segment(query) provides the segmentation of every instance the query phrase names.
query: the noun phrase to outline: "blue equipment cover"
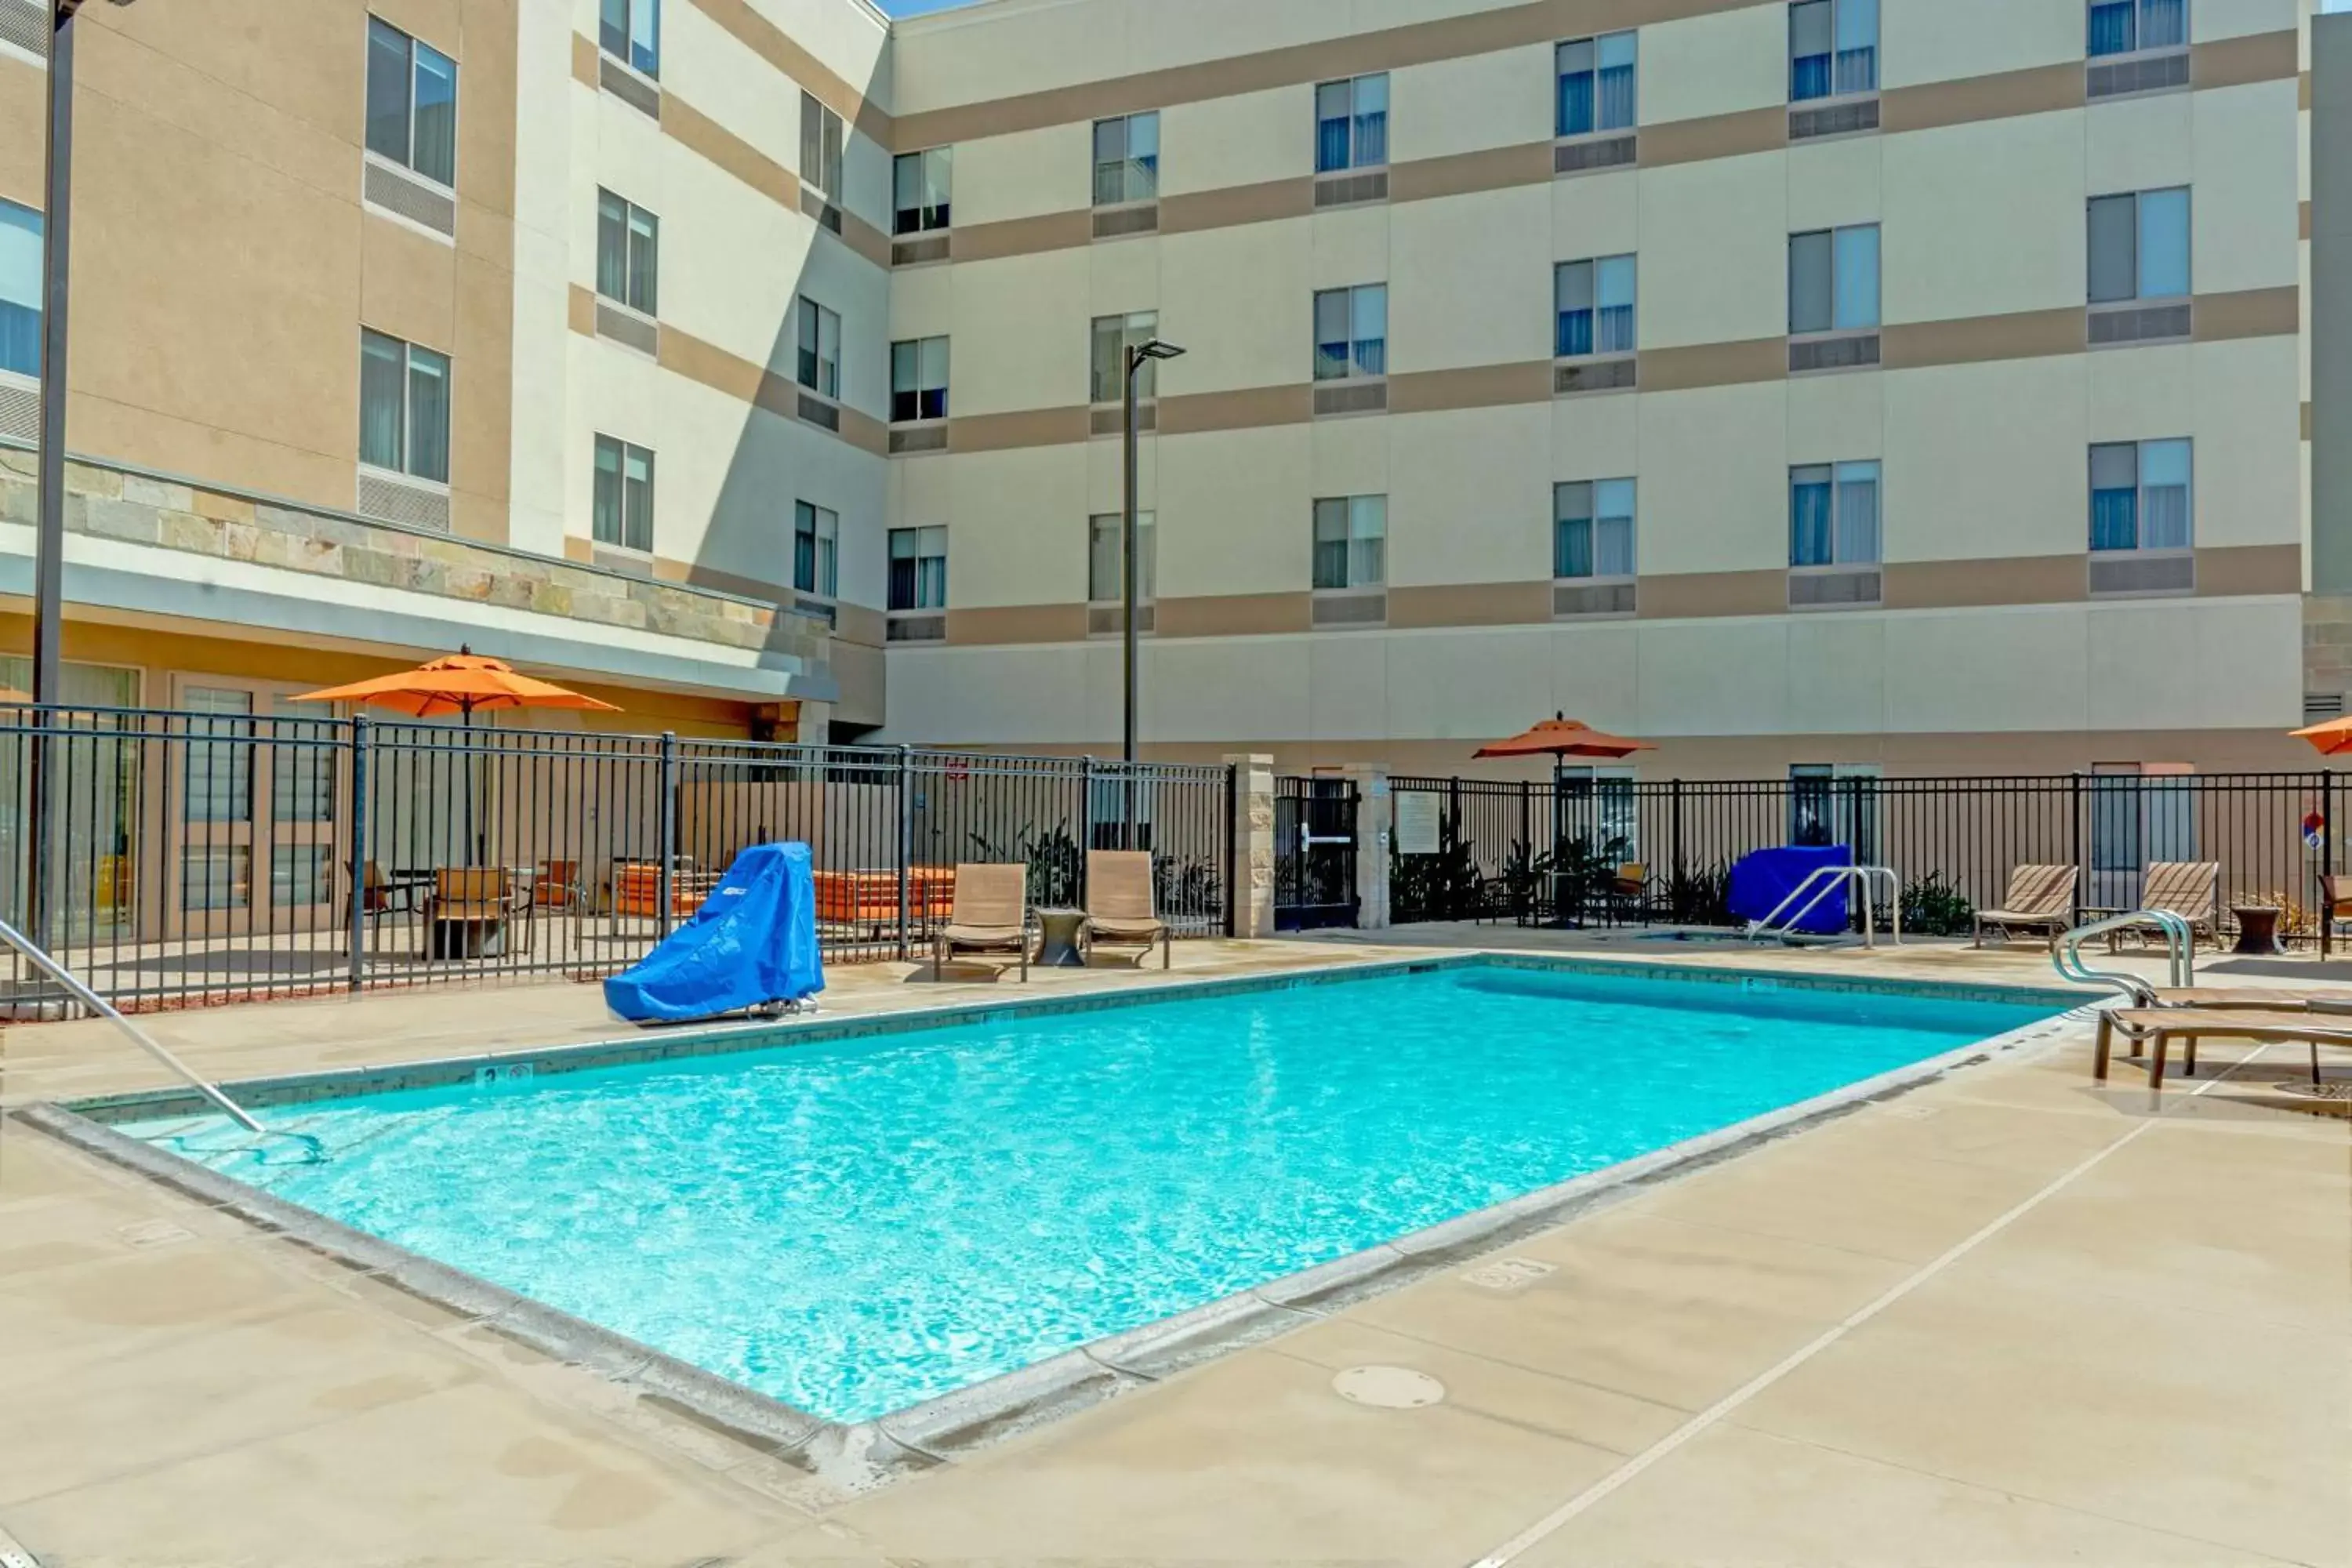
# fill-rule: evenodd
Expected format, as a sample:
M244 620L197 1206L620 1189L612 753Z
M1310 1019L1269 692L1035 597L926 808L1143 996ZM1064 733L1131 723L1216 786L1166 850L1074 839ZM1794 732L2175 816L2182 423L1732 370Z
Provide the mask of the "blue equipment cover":
M1791 847L1753 852L1734 864L1730 873L1727 898L1728 910L1735 918L1752 922L1767 919L1813 872L1824 866L1849 866L1854 863L1852 847L1843 846ZM1811 934L1835 935L1848 931L1850 921L1850 884L1841 880L1789 929ZM1806 897L1822 890L1817 885Z
M684 1022L799 1001L824 989L817 942L811 850L805 843L755 845L737 856L721 884L688 921L677 929L637 966L604 983L608 1006L632 1022Z

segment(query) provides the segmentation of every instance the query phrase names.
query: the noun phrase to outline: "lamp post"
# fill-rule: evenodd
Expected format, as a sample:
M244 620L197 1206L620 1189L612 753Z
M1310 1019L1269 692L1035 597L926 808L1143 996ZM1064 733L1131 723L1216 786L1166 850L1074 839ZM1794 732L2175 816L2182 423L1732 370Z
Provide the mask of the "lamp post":
M1155 337L1142 343L1128 345L1124 352L1123 405L1122 610L1123 678L1124 846L1130 850L1137 847L1137 801L1134 771L1138 757L1138 611L1139 607L1137 377L1145 363L1179 357L1185 350Z

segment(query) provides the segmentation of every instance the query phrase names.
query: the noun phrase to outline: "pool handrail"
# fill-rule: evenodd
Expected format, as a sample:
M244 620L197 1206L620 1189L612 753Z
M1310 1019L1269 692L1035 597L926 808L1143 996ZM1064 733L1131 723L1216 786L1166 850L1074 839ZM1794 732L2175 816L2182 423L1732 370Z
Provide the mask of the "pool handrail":
M1747 936L1751 942L1770 935L1785 936L1841 883L1850 884L1861 892L1864 946L1874 947L1874 910L1870 895L1875 879L1884 877L1889 890L1892 942L1898 947L1902 944L1900 879L1891 868L1878 865L1837 865L1816 867L1769 915L1748 926ZM1809 900L1790 910L1815 883L1821 884Z
M2093 970L2083 962L2079 947L2090 938L2153 925L2165 935L2169 984L2172 989L2185 989L2194 984L2195 937L2189 921L2174 910L2139 910L2113 916L2063 931L2053 950L2053 963L2062 977L2074 984L2111 985L2142 1007L2160 1005L2156 989L2141 977L2120 971Z

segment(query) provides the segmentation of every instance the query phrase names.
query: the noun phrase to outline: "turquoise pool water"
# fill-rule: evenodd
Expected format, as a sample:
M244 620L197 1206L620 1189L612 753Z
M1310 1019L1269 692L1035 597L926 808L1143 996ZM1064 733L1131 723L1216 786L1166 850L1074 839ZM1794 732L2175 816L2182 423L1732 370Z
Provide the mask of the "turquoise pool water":
M872 1417L1451 1217L1728 1125L2032 1021L2053 1009L1723 984L1648 981L1482 965L1038 1016L542 1078L524 1085L400 1092L272 1112L271 1123L317 1134L332 1153L325 1164L267 1163L234 1152L226 1121L126 1127L299 1205L580 1316L805 1410L844 1421Z

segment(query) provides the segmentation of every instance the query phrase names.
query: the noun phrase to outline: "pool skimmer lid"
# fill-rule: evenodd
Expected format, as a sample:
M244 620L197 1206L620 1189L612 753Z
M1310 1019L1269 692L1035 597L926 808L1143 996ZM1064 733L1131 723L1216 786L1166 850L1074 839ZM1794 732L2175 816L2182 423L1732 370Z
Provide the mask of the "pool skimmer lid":
M1445 1396L1445 1387L1437 1379L1411 1369L1381 1365L1365 1365L1339 1372L1331 1381L1335 1394L1355 1404L1380 1409L1413 1409L1442 1403Z

